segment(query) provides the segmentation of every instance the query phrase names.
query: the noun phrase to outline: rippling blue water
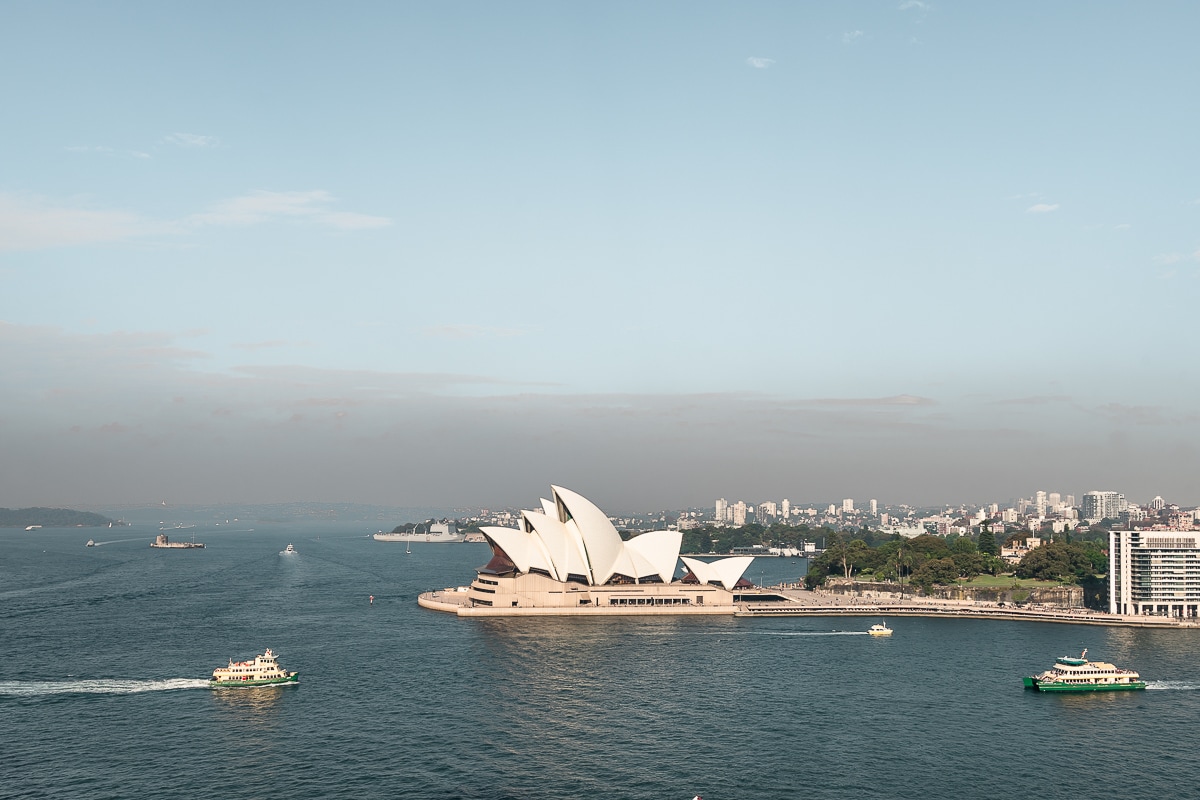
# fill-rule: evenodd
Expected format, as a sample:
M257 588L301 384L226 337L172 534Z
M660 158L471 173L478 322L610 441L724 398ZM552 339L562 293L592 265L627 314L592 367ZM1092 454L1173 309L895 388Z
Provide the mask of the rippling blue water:
M869 619L462 619L417 608L418 591L466 582L488 554L484 545L398 545L373 542L361 531L331 526L197 532L205 551L159 551L146 546L156 530L103 530L121 541L85 549L88 530L0 531L0 797L657 798L960 798L1177 797L1200 782L1193 751L1200 699L1196 633L950 619L895 619L890 640L864 636ZM1085 647L1093 656L1137 668L1153 682L1147 692L1061 697L1023 691L1019 679ZM201 680L230 657L248 658L268 646L281 653L281 664L302 674L297 687L213 692ZM768 580L800 575L801 565L774 558L753 565L749 577ZM299 556L278 554L291 541Z

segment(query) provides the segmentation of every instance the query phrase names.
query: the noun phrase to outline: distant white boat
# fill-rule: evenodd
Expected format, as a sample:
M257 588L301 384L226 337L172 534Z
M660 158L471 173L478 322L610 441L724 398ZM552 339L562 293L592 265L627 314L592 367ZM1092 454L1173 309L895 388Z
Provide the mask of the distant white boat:
M293 555L299 552L294 548L293 544L289 543L286 547L284 551L281 551L281 555Z
M872 625L867 632L872 636L892 636L893 630L887 627L885 623L881 623Z

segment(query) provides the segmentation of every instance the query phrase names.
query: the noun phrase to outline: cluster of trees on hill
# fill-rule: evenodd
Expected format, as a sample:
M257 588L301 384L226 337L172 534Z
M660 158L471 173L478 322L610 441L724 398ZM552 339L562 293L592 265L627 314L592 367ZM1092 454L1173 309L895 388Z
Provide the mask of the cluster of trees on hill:
M994 535L985 529L977 538L964 536L944 538L927 534L910 539L894 537L874 547L862 538L850 539L846 533L835 534L825 552L810 564L806 582L811 588L820 585L830 574L846 578L870 578L886 581L906 579L927 592L933 585L950 585L960 579L970 579L983 574L999 575L1011 572L1017 577L1077 583L1089 581L1107 572L1108 560L1106 551L1099 541L1091 540L1072 541L1065 535L1029 551L1015 567L1000 559ZM1006 547L1026 539L1027 533L1014 533L1005 541Z
M0 508L0 527L27 527L31 525L37 525L45 527L94 527L105 526L116 521L96 513L57 508L32 507L20 509Z
M976 536L941 537L928 534L909 539L864 528L860 531L836 531L827 527L749 524L741 527L704 526L683 532L683 553L729 553L733 548L760 545L770 547L802 547L804 542L813 542L825 552L809 563L807 582L810 587L822 584L828 576L909 582L926 590L935 585L949 585L961 578L968 579L985 574L998 575L1012 572L1016 577L1083 583L1107 572L1107 553L1102 539L1104 531L1097 531L1092 540L1075 538L1066 532L1028 553L1016 567L999 558L1000 541L1007 547L1026 540L1031 534L1026 530L998 536L986 527Z

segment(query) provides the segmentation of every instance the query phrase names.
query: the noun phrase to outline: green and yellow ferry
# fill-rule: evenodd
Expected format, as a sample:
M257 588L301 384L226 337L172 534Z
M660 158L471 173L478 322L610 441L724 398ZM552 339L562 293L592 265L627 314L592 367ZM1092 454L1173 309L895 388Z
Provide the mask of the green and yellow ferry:
M220 667L214 670L208 686L212 688L235 687L254 687L284 684L294 684L298 682L298 673L283 671L277 663L277 656L268 647L264 654L256 655L252 661L234 662L231 658L228 667Z
M1072 692L1138 690L1146 688L1146 683L1142 681L1138 672L1117 667L1110 663L1088 660L1086 648L1080 657L1061 657L1057 659L1054 667L1038 675L1024 678L1024 688L1050 692Z

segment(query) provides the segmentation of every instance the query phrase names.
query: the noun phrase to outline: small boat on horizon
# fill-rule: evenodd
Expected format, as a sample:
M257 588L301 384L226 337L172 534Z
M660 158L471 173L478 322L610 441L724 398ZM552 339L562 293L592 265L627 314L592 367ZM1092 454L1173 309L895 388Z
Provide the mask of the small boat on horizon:
M1110 663L1088 660L1086 648L1079 657L1059 657L1053 667L1036 676L1027 676L1023 680L1026 689L1049 692L1112 691L1146 689L1146 684L1136 671L1120 668Z
M868 631L869 635L874 636L890 636L893 634L893 630L888 627L885 623L879 623L871 626Z
M280 555L293 555L299 552L294 548L293 544L289 543L286 547L284 551L281 551Z

